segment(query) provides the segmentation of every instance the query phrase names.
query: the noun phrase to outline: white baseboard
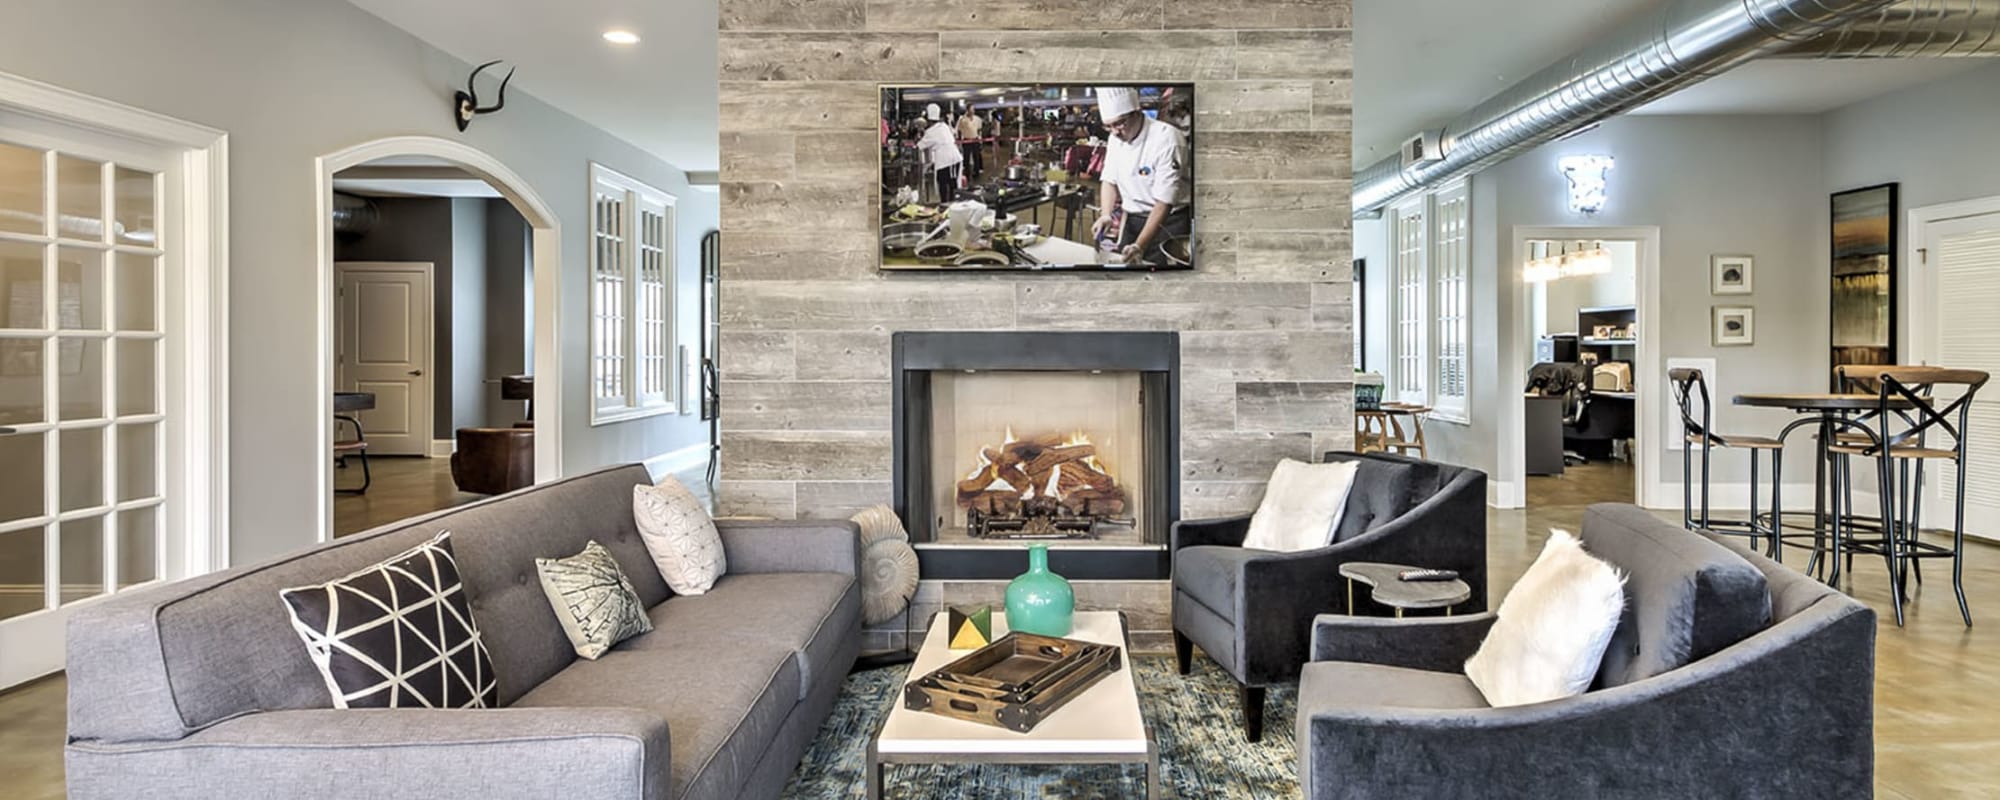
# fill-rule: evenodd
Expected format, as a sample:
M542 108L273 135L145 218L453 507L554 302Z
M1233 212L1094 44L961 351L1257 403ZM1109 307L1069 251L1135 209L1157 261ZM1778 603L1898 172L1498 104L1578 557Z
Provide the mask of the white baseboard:
M436 439L431 442L428 455L431 458L448 458L455 453L456 446L455 439Z
M667 475L705 466L707 462L710 447L706 442L681 448L643 461L651 476L656 481Z
M1488 483L1487 502L1490 507L1502 509L1516 509L1526 506L1524 484L1504 481L1494 481L1489 479Z

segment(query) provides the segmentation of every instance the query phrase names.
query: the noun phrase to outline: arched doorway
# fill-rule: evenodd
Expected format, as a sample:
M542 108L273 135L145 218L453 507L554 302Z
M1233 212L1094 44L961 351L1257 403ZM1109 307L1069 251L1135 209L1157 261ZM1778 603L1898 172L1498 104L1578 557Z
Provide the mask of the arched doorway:
M533 272L533 374L549 377L534 386L535 479L542 482L561 475L561 429L560 352L558 346L559 279L562 273L561 242L558 217L525 180L491 155L458 141L428 136L401 136L366 142L316 159L317 235L317 353L323 368L318 372L315 472L318 478L319 542L332 538L334 471L330 454L334 441L334 429L324 422L333 418L335 340L335 257L333 219L334 176L344 170L391 158L417 158L447 162L488 183L522 216L531 231Z

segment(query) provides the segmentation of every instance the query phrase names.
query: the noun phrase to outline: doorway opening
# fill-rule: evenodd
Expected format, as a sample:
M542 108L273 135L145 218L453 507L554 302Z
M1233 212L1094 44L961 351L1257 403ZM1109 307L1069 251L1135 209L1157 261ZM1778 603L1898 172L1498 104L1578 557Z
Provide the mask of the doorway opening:
M554 380L535 381L535 375L558 375L554 320L560 250L553 216L519 178L483 154L449 140L409 137L373 143L322 159L323 354L326 363L322 438L315 459L322 464L323 541L530 485L558 474L559 399Z
M1505 347L1508 379L1522 382L1522 399L1504 414L1512 424L1502 426L1503 473L1502 484L1521 487L1507 505L1543 509L1605 502L1642 503L1648 480L1657 464L1654 418L1664 389L1658 377L1655 337L1649 337L1649 320L1656 319L1657 234L1652 229L1566 228L1517 228L1512 265L1518 323Z

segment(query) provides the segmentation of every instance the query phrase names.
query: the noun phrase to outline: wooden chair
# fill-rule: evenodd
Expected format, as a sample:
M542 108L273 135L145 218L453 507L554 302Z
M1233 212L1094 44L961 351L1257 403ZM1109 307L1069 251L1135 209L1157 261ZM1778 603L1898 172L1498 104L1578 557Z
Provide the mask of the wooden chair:
M1883 555L1888 567L1897 624L1903 625L1906 572L1922 558L1950 558L1953 566L1953 588L1966 626L1972 623L1962 584L1967 442L1972 400L1990 377L1984 371L1928 366L1853 367L1873 376L1879 403L1874 413L1880 429L1877 438L1866 442L1836 441L1827 448L1835 455L1875 458L1883 535L1878 541L1841 542L1839 529L1835 528L1835 550ZM1951 462L1955 476L1953 538L1949 547L1919 540L1923 465L1933 461ZM1852 507L1852 481L1847 469L1835 470L1836 496ZM1907 422L1906 428L1892 432L1889 426L1894 418ZM1932 439L1933 432L1949 439L1948 447ZM1907 402L1909 410L1894 408ZM1942 389L1947 397L1934 396ZM1915 574L1921 582L1920 567Z
M1711 399L1702 370L1690 368L1677 368L1667 371L1683 423L1685 446L1683 450L1683 524L1686 529L1745 536L1754 548L1765 537L1771 537L1767 551L1773 559L1781 559L1778 530L1781 526L1782 442L1772 437L1718 434L1713 428ZM1747 520L1719 520L1712 518L1710 502L1710 481L1712 454L1715 448L1742 450L1750 453L1750 482L1749 515ZM1771 453L1771 524L1762 524L1758 505L1760 452ZM1696 514L1693 465L1697 448L1700 457L1699 510Z
M1383 403L1381 409L1357 410L1355 414L1355 451L1359 453L1386 452L1428 459L1420 415L1431 412L1429 407L1411 404ZM1407 434L1401 422L1400 417L1409 417L1410 428Z

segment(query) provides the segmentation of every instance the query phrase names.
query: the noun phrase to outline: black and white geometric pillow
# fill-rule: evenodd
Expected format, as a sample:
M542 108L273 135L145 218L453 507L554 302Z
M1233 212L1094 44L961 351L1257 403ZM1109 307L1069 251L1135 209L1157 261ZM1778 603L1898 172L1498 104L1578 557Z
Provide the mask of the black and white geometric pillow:
M430 541L380 563L332 582L280 591L295 628L329 688L336 708L482 708L498 706L497 686L491 660L471 613L447 531Z
M610 552L593 539L577 555L559 559L536 558L537 569L543 589L575 651L583 658L594 660L619 642L654 629L642 601Z

